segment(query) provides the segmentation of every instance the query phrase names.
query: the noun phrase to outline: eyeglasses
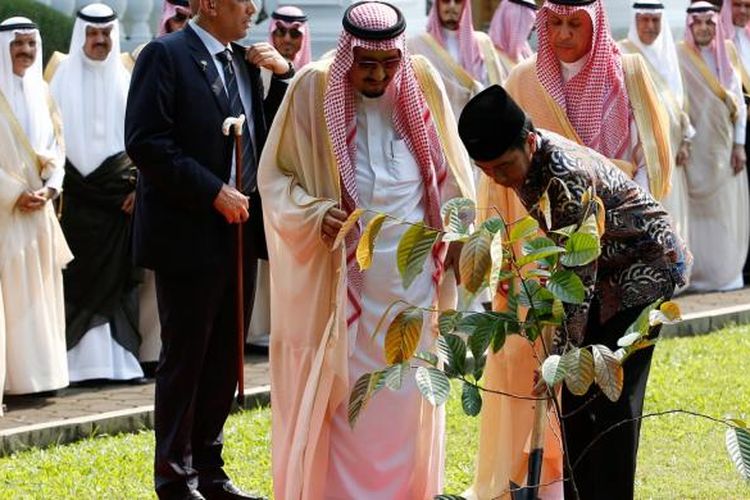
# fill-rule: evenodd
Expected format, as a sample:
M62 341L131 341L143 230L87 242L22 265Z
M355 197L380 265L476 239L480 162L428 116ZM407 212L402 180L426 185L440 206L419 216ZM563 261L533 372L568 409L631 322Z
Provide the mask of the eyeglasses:
M382 67L384 71L389 72L397 70L402 61L402 57L397 57L381 61L371 60L355 60L354 63L359 70L370 72L375 71L378 67Z
M302 36L302 32L295 28L288 29L283 27L278 27L273 31L273 35L282 38L288 34L293 39L297 39Z

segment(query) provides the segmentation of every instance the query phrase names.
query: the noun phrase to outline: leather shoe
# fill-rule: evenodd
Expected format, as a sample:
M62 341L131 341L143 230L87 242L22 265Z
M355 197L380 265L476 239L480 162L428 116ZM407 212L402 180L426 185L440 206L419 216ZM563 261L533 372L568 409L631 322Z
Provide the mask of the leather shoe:
M267 500L266 497L259 496L247 493L238 488L230 481L226 481L224 482L211 484L204 487L200 487L200 493L208 500Z
M201 493L196 490L191 490L191 491L181 498L181 500L205 500L206 496L205 498Z

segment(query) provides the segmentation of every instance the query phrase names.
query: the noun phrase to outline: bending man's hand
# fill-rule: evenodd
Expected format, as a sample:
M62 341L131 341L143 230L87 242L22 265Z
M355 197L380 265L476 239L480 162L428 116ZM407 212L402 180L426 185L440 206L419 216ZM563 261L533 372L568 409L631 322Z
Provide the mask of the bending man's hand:
M324 216L321 228L321 237L325 244L330 248L332 248L334 242L340 230L347 218L346 212L335 206L330 208Z
M250 46L246 53L246 59L251 63L259 67L265 68L277 75L283 75L289 71L289 62L270 44L266 42L259 42Z
M746 160L746 156L745 152L744 145L739 144L735 144L732 150L731 161L731 165L733 169L735 175L737 175L745 168Z
M236 189L226 184L224 184L214 200L213 205L216 210L223 215L228 223L232 224L244 222L249 218L249 201L247 197Z

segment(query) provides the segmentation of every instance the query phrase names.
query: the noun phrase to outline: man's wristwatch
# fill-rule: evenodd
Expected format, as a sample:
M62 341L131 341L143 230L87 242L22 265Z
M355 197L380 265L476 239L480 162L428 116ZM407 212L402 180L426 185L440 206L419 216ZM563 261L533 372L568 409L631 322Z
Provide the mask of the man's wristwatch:
M293 65L291 61L288 61L288 71L285 73L278 75L274 73L273 77L277 79L286 80L292 78L295 74L296 73Z

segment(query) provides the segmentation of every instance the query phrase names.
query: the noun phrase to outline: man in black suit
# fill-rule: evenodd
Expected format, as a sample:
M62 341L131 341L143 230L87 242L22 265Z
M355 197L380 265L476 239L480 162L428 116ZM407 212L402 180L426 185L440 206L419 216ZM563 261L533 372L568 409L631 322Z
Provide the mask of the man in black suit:
M155 486L159 498L254 498L234 486L222 469L222 428L229 412L236 382L235 296L238 279L235 270L236 248L236 223L245 224L245 290L253 290L256 257L265 255L261 205L255 181L256 164L272 118L287 88L283 80L293 75L293 67L266 42L246 49L232 42L244 38L256 7L251 0L190 0L195 17L184 30L156 39L142 50L133 73L126 118L126 150L139 169L133 236L136 264L155 270L162 341L162 349L156 373L155 419ZM221 134L224 119L242 113L249 117L243 130L243 162L235 166L233 138ZM258 67L269 68L275 74L264 102ZM243 191L233 188L235 174L242 167ZM246 312L252 302L252 293L247 294Z

